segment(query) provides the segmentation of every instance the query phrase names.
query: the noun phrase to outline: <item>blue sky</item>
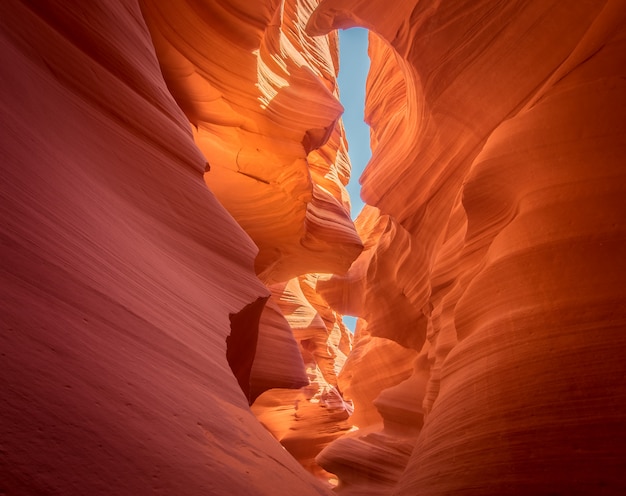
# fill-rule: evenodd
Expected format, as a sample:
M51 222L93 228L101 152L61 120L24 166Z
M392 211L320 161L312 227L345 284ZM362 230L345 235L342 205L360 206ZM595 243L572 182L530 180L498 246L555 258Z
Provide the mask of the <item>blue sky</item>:
M356 218L363 206L360 196L360 187L358 180L371 156L370 145L369 127L364 120L365 83L370 63L367 53L368 37L368 30L359 28L339 31L340 49L340 68L338 78L340 100L345 109L343 120L349 147L349 154L352 165L351 179L347 188L350 195L352 206L352 219ZM355 317L343 316L344 324L354 332L356 321Z
M364 203L360 200L360 186L357 181L371 156L370 145L369 127L364 120L365 83L370 64L369 58L367 54L368 36L368 30L360 28L352 29L339 31L340 49L340 68L338 78L340 94L340 100L345 109L343 116L343 121L349 146L349 154L352 165L352 173L350 182L347 188L352 202L352 217L356 218Z

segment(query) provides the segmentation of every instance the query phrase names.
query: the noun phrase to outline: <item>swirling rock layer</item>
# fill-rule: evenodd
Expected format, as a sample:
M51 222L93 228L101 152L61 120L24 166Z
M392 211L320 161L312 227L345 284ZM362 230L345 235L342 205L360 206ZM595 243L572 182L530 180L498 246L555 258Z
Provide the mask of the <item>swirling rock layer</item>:
M626 119L626 3L622 0L563 2L556 0L363 1L357 0L203 0L91 2L5 0L0 7L1 255L0 489L9 494L328 494L328 490L302 468L329 480L334 473L344 494L450 495L619 494L626 492L626 288ZM371 29L366 115L372 127L373 157L361 180L367 207L353 227L345 189L349 171L336 88L337 38L334 29L359 25ZM337 312L361 316L352 356L351 341Z
M344 272L362 249L349 215L349 201L344 187L348 182L350 170L340 119L342 109L337 96L337 34L313 38L304 32L305 24L317 2L300 0L273 2L235 2L178 0L170 2L143 0L142 5L165 79L173 95L193 125L195 141L208 160L207 184L217 197L261 249L255 263L257 272L268 283L279 282L310 272Z
M194 143L187 116L181 112L164 81L138 2L24 2L8 0L0 8L0 148L2 175L0 186L0 308L1 312L0 433L0 491L7 494L180 494L328 494L270 435L249 410L247 400L269 387L297 387L309 382L290 327L276 306L262 307L270 293L254 274L257 248L202 181L207 161ZM316 210L305 232L314 246L332 229L343 232L334 220L343 210L337 171L335 189L320 181L307 189L308 173L296 180L298 188L317 198L311 208L304 201L293 208ZM312 129L306 148L328 154L327 170L336 166L342 143L334 125L340 109L320 82L303 68L300 77L325 97L319 118L305 124ZM227 8L242 25L253 24L255 47L278 5L260 5L263 15L244 15L244 4ZM302 165L306 160L305 148L289 137L284 148L295 148ZM350 264L348 249L329 265ZM212 20L221 32L237 37L223 21ZM315 130L330 125L329 137ZM328 225L320 228L316 218L323 218ZM270 360L282 365L268 370ZM245 29L242 43L251 43ZM327 203L333 213L323 217ZM258 58L250 53L253 68ZM275 119L285 119L285 109Z
M623 385L626 311L626 264L622 255L626 239L625 143L626 5L621 1L578 3L574 6L555 2L404 2L394 5L399 16L387 15L389 2L324 1L309 21L309 32L322 33L331 28L362 24L370 29L370 69L366 113L372 125L373 158L362 178L364 199L405 232L403 236L383 234L366 209L357 222L366 247L346 276L332 278L323 290L328 300L365 318L376 331L389 320L384 336L407 346L407 333L413 333L415 350L426 340L413 379L425 419L402 475L398 476L397 460L387 468L379 454L389 446L387 424L378 443L368 432L369 445L341 439L320 454L320 464L339 474L345 494L369 494L374 476L381 494L619 494L626 489L625 453L626 390ZM394 303L407 303L423 316L423 327L388 314ZM402 287L378 307L362 304L380 287ZM366 472L341 462L355 459L355 451L381 461ZM380 393L377 400L383 418L394 411L383 407L400 385ZM404 431L396 429L393 435L401 439Z
M352 426L347 421L353 411L353 402L345 401L338 380L338 373L343 367L352 346L352 335L343 324L340 317L316 291L319 275L309 275L271 286L273 296L290 326L298 343L308 378L308 383L298 390L273 389L265 392L253 403L252 410L260 421L305 468L322 479L329 480L331 476L314 460L321 450L349 430Z

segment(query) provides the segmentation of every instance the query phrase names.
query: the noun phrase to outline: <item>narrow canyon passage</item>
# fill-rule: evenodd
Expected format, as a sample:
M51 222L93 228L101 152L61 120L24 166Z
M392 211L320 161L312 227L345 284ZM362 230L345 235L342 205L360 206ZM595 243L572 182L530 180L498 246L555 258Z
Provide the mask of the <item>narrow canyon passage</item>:
M496 1L212 0L4 1L0 7L0 258L0 494L15 495L413 495L625 494L626 490L626 262L623 255L626 238L626 3L622 0L566 3L555 0ZM366 144L350 142L351 153L372 151L371 157L350 160L342 103L358 91L340 88L343 36L368 31L369 74L365 86ZM348 193L354 175L361 175L363 209ZM344 316L359 316L354 334L344 323ZM355 173L358 161L370 161L363 174Z
M367 54L368 42L368 31L361 28L354 28L347 30L338 31L340 64L337 80L339 88L339 98L344 108L342 116L348 148L348 153L351 164L351 173L350 180L346 188L350 198L352 220L356 219L364 205L360 197L360 188L359 179L371 157L371 153L369 140L370 134L369 126L365 121L365 96L366 80L370 64L369 58ZM355 316L343 315L342 318L345 325L354 333L357 320Z
M370 140L370 129L365 119L365 92L370 63L368 52L368 40L369 32L361 27L338 31L339 45L339 72L337 78L337 82L339 89L339 99L344 108L342 117L351 165L351 173L350 180L346 188L350 196L351 210L351 218L356 219L364 205L360 197L360 188L359 179L371 157Z

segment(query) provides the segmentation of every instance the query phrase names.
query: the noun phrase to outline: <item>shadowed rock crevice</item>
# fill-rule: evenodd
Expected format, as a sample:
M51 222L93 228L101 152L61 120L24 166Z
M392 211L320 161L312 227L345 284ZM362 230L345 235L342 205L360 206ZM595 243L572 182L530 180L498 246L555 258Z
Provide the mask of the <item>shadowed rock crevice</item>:
M250 405L255 400L251 396L251 373L256 352L258 339L260 318L269 296L259 298L255 301L245 306L241 311L229 315L231 333L226 339L226 357L229 365Z

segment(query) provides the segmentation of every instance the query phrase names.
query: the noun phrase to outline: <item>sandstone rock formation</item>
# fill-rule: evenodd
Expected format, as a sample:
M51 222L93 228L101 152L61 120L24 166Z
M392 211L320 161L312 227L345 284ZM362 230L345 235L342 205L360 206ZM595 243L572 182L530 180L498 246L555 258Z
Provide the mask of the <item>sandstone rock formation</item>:
M350 171L340 119L343 109L338 101L336 75L338 67L337 34L314 38L304 32L304 27L316 2L293 0L274 2L223 2L212 0L199 2L143 0L142 5L164 76L170 90L194 127L194 138L211 166L204 178L211 190L261 249L255 263L260 277L267 283L280 282L310 272L344 272L362 249L349 215L349 203L345 189Z
M624 335L626 264L622 255L626 233L624 177L625 140L626 5L621 1L564 4L559 2L406 2L395 4L389 16L390 3L341 1L321 3L308 25L312 34L335 28L362 24L378 34L370 36L371 73L368 81L367 114L372 125L373 158L362 178L364 199L406 230L407 236L380 236L377 246L368 246L345 278L334 278L339 288L325 290L338 296L351 293L351 284L375 293L377 285L396 285L401 274L376 269L410 262L412 284L388 296L423 312L428 347L429 379L425 389L413 388L414 394L423 394L424 424L404 472L382 492L397 494L619 494L625 490L625 438ZM372 487L366 475L344 469L345 492ZM331 445L319 461L330 470L342 459L341 448ZM380 314L367 305L368 321L380 322L394 303L386 302ZM395 331L406 344L406 332L424 336L422 324ZM389 442L369 443L372 456ZM346 457L354 456L352 447L345 446ZM405 259L395 255L410 250ZM399 238L394 247L387 238Z
M626 2L619 0L560 2L556 0L363 1L357 0L125 0L106 2L4 0L0 6L1 211L0 342L0 491L9 494L268 494L331 494L325 480L337 479L340 495L410 495L621 494L626 491L626 333L626 177ZM361 179L366 207L353 226L344 187L350 173L337 96L337 28L369 27L371 65L366 106L374 155ZM341 323L341 313L360 316L354 343Z
M290 326L299 345L309 382L299 390L275 388L262 394L252 406L252 410L260 421L307 470L325 480L333 478L316 463L315 458L324 447L351 429L352 424L347 421L354 409L352 403L344 400L338 382L338 375L352 346L352 335L345 327L340 318L317 292L316 287L319 276L308 275L271 286L273 295Z
M0 6L0 83L2 180L1 187L1 312L0 489L7 494L327 494L327 490L305 471L268 433L249 410L245 393L251 396L270 386L298 386L308 381L298 349L284 318L262 307L270 293L254 274L257 248L202 182L207 160L195 145L188 121L164 82L144 18L137 2L24 2L9 0ZM333 189L319 181L318 201L307 218L309 244L326 243L327 231L315 224L330 204L328 229L341 231L340 185ZM340 108L336 102L319 119L335 130ZM361 243L352 233L353 246L341 251L341 239L336 245L344 266ZM267 373L268 350L283 364ZM262 331L255 354L256 328L260 319ZM298 189L306 190L306 181L295 182ZM304 201L293 209L309 209ZM339 152L341 138L333 135ZM266 6L272 16L277 5Z
M309 385L309 381L299 347L294 338L292 329L274 298L270 297L264 307L259 323L256 351L250 372L250 383L249 400L252 404L255 399L265 391L274 388L283 388L296 389Z

